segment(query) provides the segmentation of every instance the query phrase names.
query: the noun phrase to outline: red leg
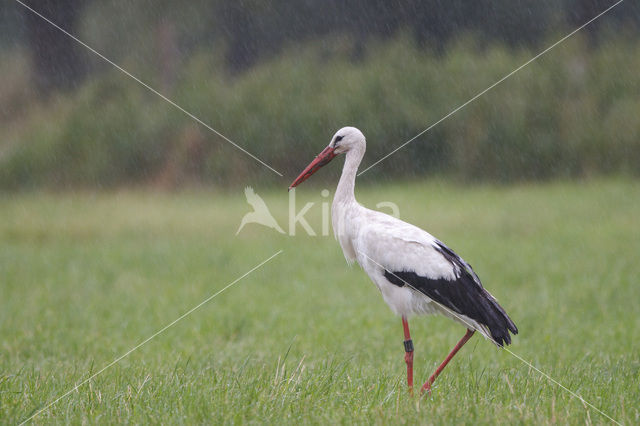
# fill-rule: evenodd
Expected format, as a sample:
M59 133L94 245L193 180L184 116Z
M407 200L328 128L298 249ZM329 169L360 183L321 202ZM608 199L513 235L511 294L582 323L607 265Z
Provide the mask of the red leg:
M409 389L409 392L412 392L413 386L413 356L414 352L413 343L410 336L409 327L407 319L405 316L402 316L402 320L404 332L404 337L405 357L405 361L407 365L407 381Z
M466 333L441 364L422 387L422 392L426 391L430 393L431 386L435 380L440 374L455 355L460 349L471 337L475 331L468 329Z

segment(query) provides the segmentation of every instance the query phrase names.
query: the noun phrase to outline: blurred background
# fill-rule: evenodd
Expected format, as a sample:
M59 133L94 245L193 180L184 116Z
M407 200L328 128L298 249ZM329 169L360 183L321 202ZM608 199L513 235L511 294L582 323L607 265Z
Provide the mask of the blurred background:
M364 167L369 165L614 3L610 0L384 1L206 1L24 0L29 5L284 174L287 184L342 125L361 127L369 142ZM237 187L252 181L282 185L283 180L13 0L0 4L0 186L1 190L85 188L118 188L131 185L172 189L193 186ZM514 182L609 175L639 175L640 166L640 2L627 1L368 172L364 181L437 175L460 181Z
M0 9L0 423L22 423L36 412L36 423L105 423L322 424L438 423L447 424L590 424L606 419L513 357L476 338L437 381L439 388L427 404L406 396L400 325L360 268L348 268L333 236L310 237L293 217L308 207L308 224L320 235L330 200L319 189L335 188L340 162L325 168L290 197L285 189L342 125L358 126L368 138L363 170L614 4L616 0L317 0L189 0L20 0L283 174L277 175L14 0L3 0ZM640 0L625 1L358 178L357 198L371 209L383 200L398 204L401 218L432 232L469 261L520 328L513 350L622 424L637 424L640 417L640 341L628 337L640 334L640 262ZM411 321L416 341L416 375L427 376L463 333L458 326L444 317ZM252 222L238 232L249 207L243 189L251 185L287 235ZM135 347L232 282L239 283L133 353ZM285 252L238 282L239 276L280 251Z

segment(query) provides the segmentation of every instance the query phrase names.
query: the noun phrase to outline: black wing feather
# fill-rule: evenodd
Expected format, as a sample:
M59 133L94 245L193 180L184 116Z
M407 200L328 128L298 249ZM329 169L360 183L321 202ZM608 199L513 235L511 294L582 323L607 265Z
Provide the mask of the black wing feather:
M384 274L388 281L395 285L402 287L407 283L412 287L456 313L466 316L487 327L495 343L500 346L511 343L511 337L509 331L514 335L518 333L517 327L492 295L486 291L470 265L440 241L436 241L435 249L442 254L445 259L451 263L455 271L456 279L450 280L443 278L434 279L421 276L412 271L391 271L385 270Z

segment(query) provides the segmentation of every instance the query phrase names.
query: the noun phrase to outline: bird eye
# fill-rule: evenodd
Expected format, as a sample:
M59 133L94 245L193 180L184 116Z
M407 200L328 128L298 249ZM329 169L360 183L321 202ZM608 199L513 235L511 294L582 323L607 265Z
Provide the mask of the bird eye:
M335 141L336 143L342 140L343 138L343 136L336 136Z

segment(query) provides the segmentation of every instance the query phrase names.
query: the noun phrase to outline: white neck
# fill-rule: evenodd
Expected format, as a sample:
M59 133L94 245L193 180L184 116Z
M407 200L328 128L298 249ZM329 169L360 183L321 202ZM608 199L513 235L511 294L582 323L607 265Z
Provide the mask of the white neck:
M364 155L365 148L363 145L361 148L353 149L347 152L345 162L340 180L337 187L332 206L332 221L335 237L339 241L346 259L350 263L356 259L356 253L353 247L352 239L357 231L353 225L353 220L354 212L358 210L359 206L354 195L354 189L357 172L358 167Z
M355 181L358 167L364 155L365 151L364 147L358 146L346 153L346 157L342 172L333 201L334 205L338 203L347 203L356 202L354 192Z

